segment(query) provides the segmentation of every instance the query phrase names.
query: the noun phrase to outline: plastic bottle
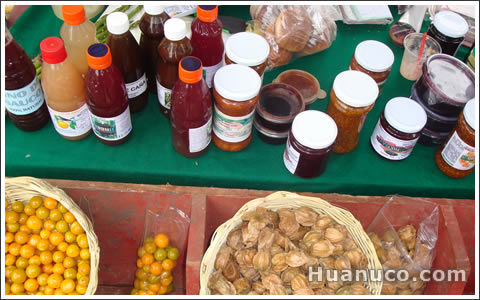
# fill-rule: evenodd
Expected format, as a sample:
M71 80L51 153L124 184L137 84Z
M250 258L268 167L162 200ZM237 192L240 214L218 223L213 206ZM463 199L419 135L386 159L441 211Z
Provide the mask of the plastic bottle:
M5 30L5 104L7 113L14 125L20 129L26 131L34 131L42 128L49 120L48 112L43 93L38 79L36 75L36 71L32 61L25 51L13 38L7 28Z
M110 50L106 44L97 43L89 46L87 56L89 67L86 78L88 104L91 118L92 128L98 139L103 143L109 145L116 145L121 144L127 141L131 134L132 128L127 91L123 80L123 76L116 66L112 64L112 59Z
M79 140L84 138L89 135L91 131L91 127L89 111L86 102L86 97L85 83L81 74L67 57L63 41L57 37L48 37L41 42L40 45L43 61L42 68L42 85L52 121L57 132L66 139L71 140Z
M213 77L218 69L223 66L224 45L222 35L223 28L221 22L217 19L218 13L218 6L212 5L199 5L197 8L197 18L192 22L191 29L192 32L191 41L193 48L193 56L198 57L201 61L203 66L205 79L209 88L211 88L213 84Z
M173 18L166 21L164 30L165 34L165 37L157 48L159 57L157 65L157 95L161 110L164 116L169 117L170 113L172 89L178 78L178 65L181 59L192 54L192 47L190 41L186 36L186 25L184 21L180 19Z
M157 48L164 37L164 24L169 18L168 14L164 12L164 9L162 5L145 5L144 8L145 12L140 21L139 27L142 33L140 39L140 46L144 60L148 83L148 90L155 94L157 93L156 84L156 71L158 56Z
M179 64L179 80L176 82L172 92L171 113L170 112L171 122L172 141L176 151L186 157L196 157L201 155L206 152L211 141L212 121L212 103L210 91L205 81L202 77L202 65L200 60L195 57L189 56L183 58Z
M109 14L106 20L107 28L109 32L106 43L110 47L113 63L122 73L128 94L130 110L133 113L143 110L147 104L148 100L147 81L139 45L132 34L129 30L129 26L128 16L122 12L116 12Z

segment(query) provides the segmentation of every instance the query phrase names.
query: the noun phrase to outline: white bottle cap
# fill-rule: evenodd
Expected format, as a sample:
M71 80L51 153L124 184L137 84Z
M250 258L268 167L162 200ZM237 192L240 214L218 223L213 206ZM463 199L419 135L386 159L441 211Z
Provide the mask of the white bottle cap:
M464 37L467 32L468 32L469 28L468 24L464 18L458 14L454 12L448 10L444 10L437 13L434 17L433 24L438 31L445 35L449 37L454 38Z
M164 34L167 39L171 41L178 41L184 39L186 35L187 30L186 27L186 23L182 19L176 18L172 18L167 20L164 24Z
M265 62L269 55L270 47L267 41L263 37L258 34L249 32L240 32L242 33L237 33L229 37L226 42L225 47L226 54L229 59L235 63L244 65L249 66L256 66L261 64Z
M364 107L369 106L375 102L379 93L379 89L377 83L368 75L359 71L350 70L342 72L336 76L333 85L333 89L338 99L348 105L354 107Z
M314 149L323 149L332 145L336 139L338 131L335 121L327 114L320 111L313 110L309 110L300 113L296 116L292 124L292 134L299 143L307 147Z
M262 81L257 72L251 68L247 66L236 64L231 64L222 67L215 73L214 80L214 86L217 92L223 97L229 100L236 101L244 101L249 100L257 96L260 90Z
M387 70L392 67L394 60L394 55L392 51L388 46L383 43L373 40L366 40L357 45L354 56L359 65L368 70L374 72L383 72Z
M110 14L109 14L106 19L107 30L111 33L114 34L118 34L116 35L122 34L128 31L129 29L129 23L127 14L126 14L122 12L115 12Z
M164 12L164 6L162 5L144 5L144 9L147 14L152 15L158 15Z
M384 111L384 115L386 120L391 126L400 131L404 133L416 133L421 131L424 127L427 121L427 116L425 110L415 101L409 98L403 97L396 97L387 102Z
M463 115L464 113L464 117L467 123L471 128L475 130L475 99L472 99L468 101L464 108Z

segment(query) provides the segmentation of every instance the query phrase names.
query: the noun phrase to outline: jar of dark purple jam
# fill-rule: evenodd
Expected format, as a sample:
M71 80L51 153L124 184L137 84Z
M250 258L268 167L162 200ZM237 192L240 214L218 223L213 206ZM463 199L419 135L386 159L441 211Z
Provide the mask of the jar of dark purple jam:
M440 45L442 49L442 53L455 56L469 29L468 23L463 17L456 13L448 10L444 10L437 13L434 17L433 22L429 26L427 34L435 39Z

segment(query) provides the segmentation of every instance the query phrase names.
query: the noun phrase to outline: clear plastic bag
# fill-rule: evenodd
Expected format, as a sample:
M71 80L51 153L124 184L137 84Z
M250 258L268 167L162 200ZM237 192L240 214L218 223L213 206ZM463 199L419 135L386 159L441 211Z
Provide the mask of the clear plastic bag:
M439 215L439 209L438 205L432 202L416 198L408 198L393 196L386 202L368 228L367 231L376 249L379 259L382 264L384 271L389 270L406 270L409 275L409 281L398 281L392 282L384 280L382 294L422 294L426 284L418 277L423 270L430 270L433 261L435 256L435 247L438 237Z
M266 39L270 46L270 52L267 64L267 69L272 69L276 67L288 64L292 58L314 54L329 48L336 37L336 33L337 29L335 21L341 19L341 13L338 7L333 5L319 5L315 6L309 5L251 5L250 10L252 21L247 22L247 31L251 31L260 34Z

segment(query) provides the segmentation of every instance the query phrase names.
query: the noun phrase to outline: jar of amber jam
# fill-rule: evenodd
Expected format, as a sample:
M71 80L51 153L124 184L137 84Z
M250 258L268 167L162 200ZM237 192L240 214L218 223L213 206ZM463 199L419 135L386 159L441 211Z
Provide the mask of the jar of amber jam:
M338 128L338 136L333 151L336 153L347 153L353 151L359 143L359 136L362 129L368 113L371 111L378 96L379 90L375 81L368 75L359 71L348 70L336 75L330 95L330 102L328 106L327 112L335 121Z
M427 121L427 116L425 111L416 101L403 97L397 97L388 101L381 115L374 131L371 137L371 144L374 150L381 156L389 160L402 160L408 157L416 144Z
M284 154L284 163L289 172L297 176L305 178L312 178L320 175L325 170L328 158L337 137L337 127L334 120L329 116L321 111L309 110L298 114L295 118L288 136L286 148Z
M471 99L465 106L463 111L460 115L455 129L452 131L444 144L438 148L435 154L435 161L440 170L448 176L455 178L462 178L467 176L472 172L475 165L475 100Z
M248 146L252 138L252 129L254 113L261 85L261 79L257 72L246 66L235 64L224 66L217 71L214 78L213 96L215 101L213 119L212 139L215 145L222 150L233 152L242 150Z
M267 59L270 51L270 47L267 41L260 35L250 32L241 32L235 34L228 38L225 44L225 64L239 64L251 67L253 69L263 78L263 74L267 65Z
M394 55L391 49L383 43L373 40L367 40L358 44L352 57L349 68L351 70L356 70L365 73L374 79L380 89L383 87L391 71L394 60Z

